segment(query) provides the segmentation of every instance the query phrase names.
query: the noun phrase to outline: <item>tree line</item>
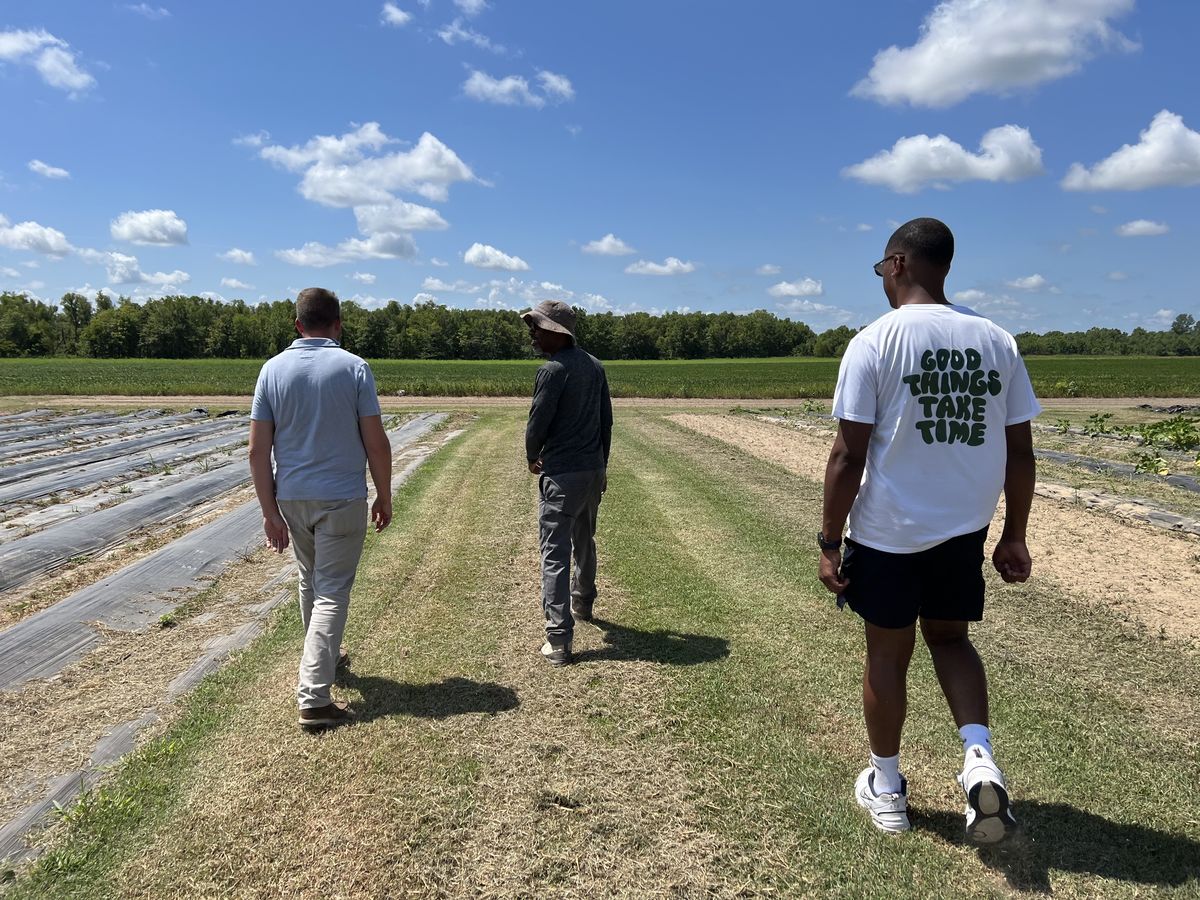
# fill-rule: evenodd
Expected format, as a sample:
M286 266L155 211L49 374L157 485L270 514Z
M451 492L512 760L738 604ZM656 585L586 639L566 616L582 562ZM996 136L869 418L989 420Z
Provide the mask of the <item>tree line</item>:
M98 293L94 303L83 294L67 293L56 306L20 293L0 292L0 357L79 356L102 358L266 358L287 347L295 337L293 301L283 300L250 305L242 301L224 302L197 296L168 296L139 303ZM796 356L839 357L857 330L844 325L818 333L807 325L760 310L748 314L691 312L659 315L579 312L577 334L580 344L601 359L679 359ZM394 302L370 311L351 301L342 301L343 345L350 351L371 359L518 359L532 356L527 329L516 311L459 309L428 302L410 305ZM1085 332L1021 333L1016 338L1022 354L1147 355L1200 355L1200 327L1191 315L1180 315L1166 331L1091 329Z

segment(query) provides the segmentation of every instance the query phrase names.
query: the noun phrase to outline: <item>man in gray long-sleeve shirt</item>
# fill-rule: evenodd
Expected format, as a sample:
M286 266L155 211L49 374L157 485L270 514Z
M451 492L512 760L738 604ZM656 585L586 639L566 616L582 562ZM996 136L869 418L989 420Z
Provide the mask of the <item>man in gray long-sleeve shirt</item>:
M570 664L574 620L590 621L596 593L596 551L594 538L601 495L607 487L606 470L611 443L612 407L605 373L601 363L574 343L575 314L570 306L559 301L543 301L521 316L529 326L533 346L550 358L538 371L526 433L526 455L530 472L539 475L539 523L542 566L542 599L547 638L541 653L554 666ZM570 570L572 554L575 562L573 577Z

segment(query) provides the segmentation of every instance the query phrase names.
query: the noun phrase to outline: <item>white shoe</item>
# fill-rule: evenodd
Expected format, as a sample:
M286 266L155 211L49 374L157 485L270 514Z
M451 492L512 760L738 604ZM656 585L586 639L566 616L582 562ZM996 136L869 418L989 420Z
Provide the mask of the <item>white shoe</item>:
M967 805L965 812L965 831L967 839L976 844L993 844L1002 841L1016 829L1017 824L1011 809L1010 800L1003 774L990 754L980 745L972 745L967 749L963 772L958 777L958 782L966 795Z
M868 766L857 778L855 786L855 794L858 805L868 811L874 824L879 830L889 833L901 833L909 830L911 826L908 816L906 779L901 777L901 792L877 794L874 788L874 766Z

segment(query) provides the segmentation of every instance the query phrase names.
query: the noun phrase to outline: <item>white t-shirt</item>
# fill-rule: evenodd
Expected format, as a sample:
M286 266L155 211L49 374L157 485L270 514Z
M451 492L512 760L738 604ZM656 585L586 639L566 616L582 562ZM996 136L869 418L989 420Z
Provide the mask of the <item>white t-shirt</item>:
M847 535L857 542L885 552L913 553L982 528L990 522L1004 484L1007 451L1004 427L1033 419L1041 411L1013 336L967 307L938 304L907 304L880 317L852 339L841 362L832 413L838 419L874 424L862 484L850 513Z

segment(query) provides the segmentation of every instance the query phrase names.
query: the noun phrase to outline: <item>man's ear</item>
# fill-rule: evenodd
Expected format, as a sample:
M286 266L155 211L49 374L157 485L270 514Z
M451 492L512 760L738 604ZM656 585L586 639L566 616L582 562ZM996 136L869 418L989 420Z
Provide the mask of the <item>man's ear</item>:
M294 323L295 329L303 337L303 329L300 320L296 319Z

